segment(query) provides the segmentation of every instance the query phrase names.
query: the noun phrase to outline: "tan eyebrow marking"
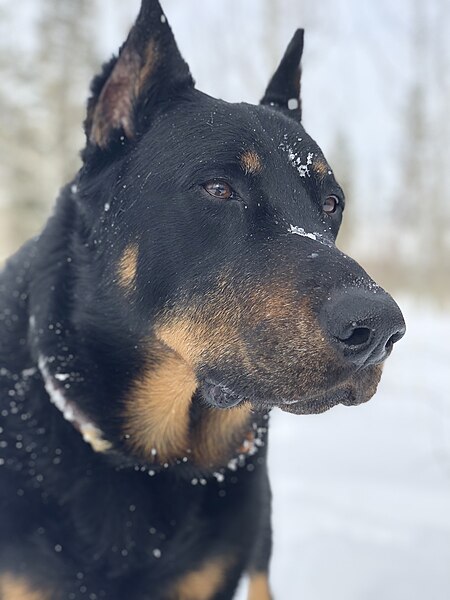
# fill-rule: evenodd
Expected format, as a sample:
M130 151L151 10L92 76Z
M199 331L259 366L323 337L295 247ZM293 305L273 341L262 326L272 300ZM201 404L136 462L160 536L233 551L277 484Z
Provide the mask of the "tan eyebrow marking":
M125 250L119 262L118 269L118 279L120 286L128 290L132 289L136 277L138 258L138 248L137 244L130 244Z
M262 164L260 156L253 150L247 150L241 155L240 162L243 169L246 174L256 174L262 171Z
M315 159L313 163L313 170L320 178L324 178L326 175L331 173L331 171L330 167L326 161L322 158L318 157L320 158Z

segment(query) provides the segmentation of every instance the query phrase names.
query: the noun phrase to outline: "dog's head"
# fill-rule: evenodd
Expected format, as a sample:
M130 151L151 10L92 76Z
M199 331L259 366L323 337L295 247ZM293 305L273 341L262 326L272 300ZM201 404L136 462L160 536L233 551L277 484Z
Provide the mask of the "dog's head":
M255 410L277 406L295 414L318 413L338 403L357 404L367 401L375 392L384 361L404 331L404 322L397 304L355 262L336 248L335 241L342 219L344 195L319 147L301 126L300 77L303 31L296 32L259 105L231 104L196 91L188 68L179 52L166 19L156 0L144 0L138 19L119 54L94 81L86 125L87 142L76 197L81 216L87 276L79 284L85 287L88 305L78 309L77 319L87 331L91 323L107 323L111 333L109 352L127 354L129 380L121 394L124 431L150 430L157 410L168 429L179 426L170 422L170 413L189 406L193 399L221 409L248 404ZM113 340L128 340L121 349Z

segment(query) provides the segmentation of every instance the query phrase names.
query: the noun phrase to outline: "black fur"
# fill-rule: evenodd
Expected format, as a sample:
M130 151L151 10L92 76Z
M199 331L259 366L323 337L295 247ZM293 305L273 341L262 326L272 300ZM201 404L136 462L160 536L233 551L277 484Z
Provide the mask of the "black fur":
M354 404L370 399L380 375L378 363L357 368L342 355L323 324L326 301L347 286L372 294L374 284L360 266L337 250L334 243L342 217L344 197L321 152L300 124L300 106L291 112L286 103L300 91L300 61L303 37L297 33L260 106L229 104L196 91L156 0L144 0L140 16L117 60L113 59L93 84L86 125L87 140L81 172L62 191L54 213L40 235L9 260L0 278L0 511L0 576L15 577L48 599L190 600L182 578L219 560L223 573L208 600L231 600L242 573L267 573L271 550L270 493L266 463L268 412L275 405L296 413L319 412L339 402ZM191 373L197 385L186 420L193 441L208 417L227 403L249 411L248 421L224 442L221 427L206 431L224 451L222 458L197 459L195 446L163 458L135 445L126 416L140 398L135 391L136 382L148 375L152 401L152 374L161 371L171 384L171 371L164 371L167 359ZM97 451L80 436L78 420L67 422L53 402L62 395L97 427L108 446ZM125 74L124 52L139 73L132 73L133 86L120 91L112 84L119 64ZM226 200L211 196L203 185L210 180L230 183L235 194ZM187 320L193 331L184 347L172 345L164 326L172 325L178 335ZM323 199L335 194L340 204L332 215L323 212ZM155 68L147 68L143 55L150 46ZM121 121L110 110L115 101L122 101ZM124 256L137 252L124 276Z

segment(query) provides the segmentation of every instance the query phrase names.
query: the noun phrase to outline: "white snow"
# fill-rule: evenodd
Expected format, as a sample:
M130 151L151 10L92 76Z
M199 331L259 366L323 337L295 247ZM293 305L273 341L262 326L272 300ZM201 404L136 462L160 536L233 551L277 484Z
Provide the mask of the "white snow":
M279 145L279 149L280 149L288 154L289 161L292 166L298 171L299 175L303 178L307 176L310 177L309 167L312 163L313 157L313 153L309 152L307 155L305 164L302 160L301 152L296 149L294 143L294 146L289 142L287 133L283 135L283 141ZM301 138L299 138L297 142L301 142Z
M66 397L60 388L55 384L54 379L63 381L70 375L62 374L56 375L53 377L48 367L49 359L39 355L38 362L38 366L43 378L45 388L49 396L50 400L60 411L66 420L72 423L80 432L85 442L89 444L97 452L104 452L112 448L111 442L104 439L102 431L95 426L77 406Z
M56 373L54 376L56 380L63 382L70 378L70 374L64 373Z
M289 233L302 236L302 237L306 237L315 241L319 240L318 239L319 234L315 233L310 233L306 232L304 228L295 226L291 224L288 231Z
M296 416L279 412L272 416L269 465L274 497L273 523L274 543L271 578L275 599L302 598L313 600L448 600L450 594L450 315L406 306L407 333L388 360L378 393L368 404L357 407L337 407L324 414L315 416ZM235 600L245 600L244 583Z

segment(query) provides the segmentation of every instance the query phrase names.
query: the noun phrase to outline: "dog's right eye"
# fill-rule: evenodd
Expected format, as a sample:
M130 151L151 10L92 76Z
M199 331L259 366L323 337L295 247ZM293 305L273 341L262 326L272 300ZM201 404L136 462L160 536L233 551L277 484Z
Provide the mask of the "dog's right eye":
M225 181L221 180L212 180L203 184L202 188L203 187L207 193L216 198L224 200L232 199L235 195L233 188Z

